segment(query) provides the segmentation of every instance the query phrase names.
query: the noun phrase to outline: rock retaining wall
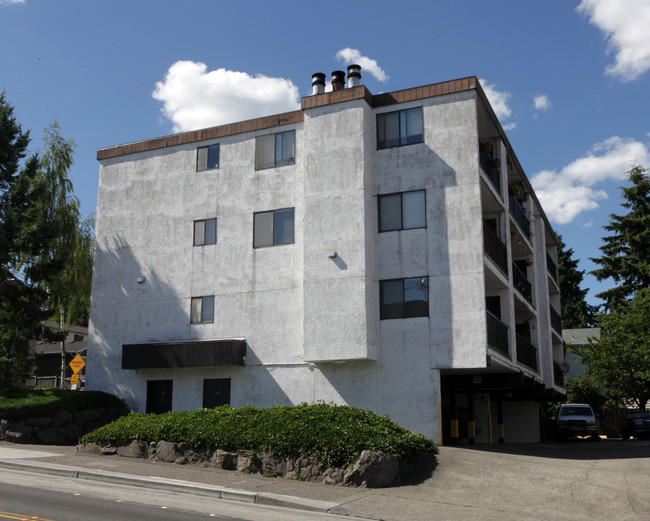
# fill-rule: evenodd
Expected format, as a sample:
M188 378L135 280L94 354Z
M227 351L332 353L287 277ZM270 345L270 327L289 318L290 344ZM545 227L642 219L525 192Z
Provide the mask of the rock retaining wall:
M117 419L129 413L129 409L121 408L96 408L79 411L73 413L65 410L60 410L50 416L33 417L14 421L0 420L0 440L16 443L24 443L58 445L76 445L81 436Z
M206 466L227 470L261 474L270 477L282 477L296 480L318 482L334 485L359 486L374 488L388 487L398 485L406 478L415 474L432 471L435 466L435 454L426 454L417 464L408 464L399 460L396 456L389 456L380 451L363 451L358 459L352 467L345 469L327 466L313 457L293 459L279 457L268 453L256 454L242 450L234 452L219 450L200 452L193 449L184 443L175 443L164 441L147 444L133 440L129 445L119 447L102 446L92 443L77 446L78 452L144 458L177 464L200 463Z

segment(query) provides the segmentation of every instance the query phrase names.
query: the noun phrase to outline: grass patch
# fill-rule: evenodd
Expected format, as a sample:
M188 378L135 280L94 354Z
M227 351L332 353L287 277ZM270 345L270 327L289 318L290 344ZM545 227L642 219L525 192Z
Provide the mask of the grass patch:
M66 410L72 413L87 409L104 407L111 408L117 408L126 407L125 402L119 397L99 391L74 391L56 388L38 389L0 389L0 418L14 421L29 417L48 416L53 414L60 410Z
M207 450L217 448L224 450L248 450L259 453L266 452L283 457L304 457L313 456L331 465L343 467L353 464L363 450L380 450L397 456L404 461L413 462L426 452L437 452L437 448L433 442L421 435L416 435L384 416L379 416L369 411L352 407L321 404L309 405L303 404L295 407L281 406L266 409L250 406L237 409L226 406L216 408L156 415L138 413L125 416L82 437L80 443L110 444L116 446L127 444L134 439L147 443L163 440L176 443L185 442L196 450Z

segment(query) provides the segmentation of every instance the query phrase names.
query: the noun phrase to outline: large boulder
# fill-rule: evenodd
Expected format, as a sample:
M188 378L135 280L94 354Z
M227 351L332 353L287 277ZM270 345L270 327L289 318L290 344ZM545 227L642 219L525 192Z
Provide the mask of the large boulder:
M393 455L387 455L380 451L376 451L364 450L351 469L345 474L343 484L350 486L365 486L369 488L377 488L388 487L397 484L399 480L399 459Z

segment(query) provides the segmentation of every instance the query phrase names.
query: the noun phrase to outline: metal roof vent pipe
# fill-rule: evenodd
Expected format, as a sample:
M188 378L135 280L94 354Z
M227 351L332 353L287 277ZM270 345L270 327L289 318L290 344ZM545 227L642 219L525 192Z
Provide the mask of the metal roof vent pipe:
M338 70L332 72L332 87L333 91L343 90L345 87L345 72Z
M313 74L312 75L312 95L321 94L325 93L325 82L326 74L318 72Z
M361 66L356 64L352 64L347 67L348 73L348 85L347 83L348 88L360 86L361 78Z

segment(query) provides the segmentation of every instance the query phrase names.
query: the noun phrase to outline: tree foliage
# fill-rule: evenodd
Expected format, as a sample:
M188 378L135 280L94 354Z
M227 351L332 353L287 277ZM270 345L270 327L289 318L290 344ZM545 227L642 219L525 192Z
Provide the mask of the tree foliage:
M83 309L83 302L89 308L90 275L92 260L92 221L80 223L79 202L74 196L71 183L66 172L72 164L73 141L64 139L56 122L46 129L44 135L45 148L41 156L34 154L27 158L30 132L24 132L13 114L13 107L0 95L0 386L11 385L23 379L33 366L29 345L32 340L60 341L66 334L44 327L46 319L63 318L62 323L68 323L68 317L80 317L87 321L88 311ZM76 279L83 281L77 285Z
M650 180L643 166L633 166L627 174L632 186L622 188L624 201L621 205L629 211L623 215L611 214L609 224L603 227L611 234L603 238L603 243L600 248L603 256L590 259L601 267L591 272L598 280L613 279L615 286L596 295L605 301L605 308L609 310L633 298L637 291L650 287Z
M559 281L562 309L562 329L569 329L593 327L597 310L596 306L588 304L586 300L588 289L582 289L581 286L585 271L578 269L578 261L573 258L574 251L570 248L568 249L563 241L562 237L558 235L558 263Z
M620 405L630 400L642 411L650 397L650 289L643 289L638 291L633 300L617 305L616 309L606 314L601 314L598 319L598 325L601 329L601 337L598 341L590 339L589 344L577 349L587 367L586 373L594 385L599 389L609 401Z

